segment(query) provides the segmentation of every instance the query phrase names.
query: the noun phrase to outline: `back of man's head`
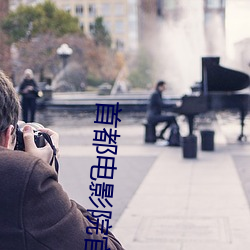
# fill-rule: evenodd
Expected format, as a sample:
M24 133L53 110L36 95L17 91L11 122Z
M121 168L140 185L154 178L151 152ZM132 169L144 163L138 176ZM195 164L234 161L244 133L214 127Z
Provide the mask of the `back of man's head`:
M160 89L158 88L161 87L167 83L164 81L158 81L156 85L156 89Z
M0 144L1 142L2 136L6 129L11 125L12 125L16 128L17 123L19 114L20 106L19 99L17 94L14 88L12 83L6 75L1 71L0 72Z

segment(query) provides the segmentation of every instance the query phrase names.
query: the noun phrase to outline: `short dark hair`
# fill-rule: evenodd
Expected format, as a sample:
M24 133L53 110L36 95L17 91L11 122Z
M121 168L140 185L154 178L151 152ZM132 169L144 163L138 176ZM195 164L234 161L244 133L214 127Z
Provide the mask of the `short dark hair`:
M166 84L166 82L161 80L162 81L158 81L156 85L156 89L157 89L165 84Z
M14 88L12 83L8 77L1 71L0 72L0 141L1 143L2 133L11 125L12 125L16 128L18 120L20 108L20 103L19 98Z

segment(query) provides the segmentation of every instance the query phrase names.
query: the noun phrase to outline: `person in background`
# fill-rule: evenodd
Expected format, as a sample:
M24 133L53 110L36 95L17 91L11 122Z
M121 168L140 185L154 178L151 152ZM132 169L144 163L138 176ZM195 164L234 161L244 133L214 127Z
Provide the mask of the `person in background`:
M104 223L101 224L100 214L105 211L93 210L87 210L83 207L70 199L59 183L57 173L53 167L49 165L50 161L53 156L53 151L49 144L40 148L36 147L34 140L34 133L32 127L26 124L23 129L23 139L25 146L25 151L14 150L17 140L16 132L20 108L19 99L17 94L11 82L4 73L0 71L0 180L0 188L1 192L0 199L0 250L43 250L47 249L56 250L124 250L120 243L110 231L108 226ZM53 144L53 148L59 150L59 135L55 132L47 128L40 129L40 131L49 135Z
M22 103L21 101L22 107L22 117L24 122L34 122L35 120L36 106L36 100L38 96L38 88L33 76L33 73L31 69L26 69L24 73L24 78L21 84L19 89L19 93L22 97Z
M169 108L169 106L163 103L162 94L166 89L166 82L164 81L158 81L156 85L155 90L152 94L149 101L147 109L147 119L148 123L154 124L156 125L163 122L166 123L165 127L161 130L160 134L155 137L159 139L165 140L164 135L165 131L173 124L175 124L178 126L174 115L172 115L162 114L162 110L165 108Z

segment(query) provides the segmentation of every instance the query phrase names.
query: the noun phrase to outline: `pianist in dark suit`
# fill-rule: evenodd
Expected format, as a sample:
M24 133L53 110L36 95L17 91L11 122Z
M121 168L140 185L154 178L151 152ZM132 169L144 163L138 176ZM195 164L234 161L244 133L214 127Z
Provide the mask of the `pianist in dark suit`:
M157 139L165 139L164 136L165 131L173 124L177 124L175 117L176 116L162 114L162 109L167 108L167 105L163 103L162 96L162 92L167 89L166 88L166 82L162 81L158 81L156 85L155 90L152 94L149 101L147 109L147 119L148 123L154 124L156 125L159 123L164 123L166 124L164 128L161 131L159 135L157 135Z

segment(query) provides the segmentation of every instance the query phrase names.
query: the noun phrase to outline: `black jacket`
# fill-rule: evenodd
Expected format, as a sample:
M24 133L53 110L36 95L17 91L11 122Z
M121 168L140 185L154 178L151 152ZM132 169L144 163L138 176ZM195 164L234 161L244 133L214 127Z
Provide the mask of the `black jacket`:
M151 117L157 115L161 115L162 108L165 106L162 99L162 94L159 90L155 90L151 96L148 104L147 111L147 117Z
M96 221L85 209L73 201L70 200L57 181L57 175L53 168L41 160L24 152L10 150L0 147L0 213L0 250L86 250L93 249L88 245L85 248L86 239L93 239L102 241L104 236L108 241L107 248L114 250L122 250L123 248L113 235L109 232L105 235L98 228L98 234L92 229L93 234L87 234L85 229L89 226L95 227L87 218L88 215L91 221ZM96 250L107 249L99 244ZM87 244L91 244L88 240Z
M37 98L38 96L38 88L36 82L32 79L24 79L20 86L19 90L19 94L21 94L23 98ZM27 87L29 86L33 87L33 90L28 91L28 93L25 93L24 91L26 87Z

